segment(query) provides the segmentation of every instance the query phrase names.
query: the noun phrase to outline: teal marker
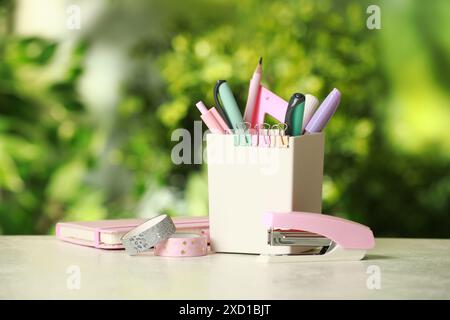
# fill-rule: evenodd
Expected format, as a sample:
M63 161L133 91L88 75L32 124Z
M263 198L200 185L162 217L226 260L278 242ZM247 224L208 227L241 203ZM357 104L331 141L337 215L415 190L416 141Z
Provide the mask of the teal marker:
M294 93L291 97L289 101L285 116L285 122L287 126L287 130L286 131L287 135L294 136L300 136L302 133L302 127L304 114L305 104L305 96L300 93Z
M292 124L293 122L292 135L294 136L298 136L302 135L302 130L304 114L305 104L305 100L295 107L292 118L293 116Z
M239 129L238 125L243 122L242 114L230 88L225 80L219 80L216 84L214 91L214 97L217 105L225 114L227 119L229 123L233 129Z

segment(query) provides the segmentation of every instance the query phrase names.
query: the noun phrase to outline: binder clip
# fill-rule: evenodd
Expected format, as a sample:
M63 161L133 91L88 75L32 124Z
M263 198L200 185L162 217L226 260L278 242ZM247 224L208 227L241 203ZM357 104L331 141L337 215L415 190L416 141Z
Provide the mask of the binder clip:
M286 130L288 129L288 125L285 123L280 123L279 124L275 124L272 128L274 129L276 134L275 137L276 138L275 145L276 147L287 148L289 145L289 138L286 134Z
M263 124L257 124L255 127L257 139L257 146L262 147L268 147L270 146L270 142L269 131L270 125L266 123L261 123Z
M249 146L252 144L252 140L250 132L251 124L248 122L241 122L236 125L237 129L234 130L234 145L237 146Z
M287 124L283 123L278 123L280 124L274 124L269 131L270 139L270 146L272 147L287 148L289 145L289 138L286 134L286 131L288 127Z
M272 125L272 127L267 131L269 132L270 144L269 146L273 148L277 146L277 143L278 129L277 125Z

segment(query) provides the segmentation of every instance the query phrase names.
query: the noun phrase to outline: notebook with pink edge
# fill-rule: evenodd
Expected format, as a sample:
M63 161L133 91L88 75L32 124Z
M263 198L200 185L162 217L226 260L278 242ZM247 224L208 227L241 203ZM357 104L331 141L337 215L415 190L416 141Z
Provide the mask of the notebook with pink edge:
M146 219L115 219L111 220L88 221L80 222L60 222L56 224L56 235L58 239L75 244L103 249L122 249L124 248L121 242L121 238L124 234L146 221ZM206 236L209 243L209 221L207 217L174 217L173 220L177 230L185 232L202 234Z

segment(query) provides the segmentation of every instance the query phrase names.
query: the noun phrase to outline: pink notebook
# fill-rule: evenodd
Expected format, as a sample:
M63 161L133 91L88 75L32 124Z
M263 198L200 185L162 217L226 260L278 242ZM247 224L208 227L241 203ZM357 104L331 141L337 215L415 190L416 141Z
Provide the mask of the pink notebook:
M146 219L119 219L117 220L106 220L79 222L60 222L56 224L56 235L60 240L76 244L81 245L104 249L124 249L120 239L126 233L132 229L146 221ZM207 217L174 217L172 219L176 227L177 231L202 234L206 236L209 244L209 221Z

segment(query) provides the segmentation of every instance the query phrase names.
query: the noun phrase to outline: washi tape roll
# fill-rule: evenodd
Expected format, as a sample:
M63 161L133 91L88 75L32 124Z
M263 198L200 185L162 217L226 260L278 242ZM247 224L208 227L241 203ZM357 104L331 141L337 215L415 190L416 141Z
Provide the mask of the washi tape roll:
M198 234L182 233L175 233L166 240L159 243L155 246L154 254L158 256L173 257L188 257L203 256L207 254L207 241L206 237Z
M153 218L126 233L121 239L127 253L131 255L135 255L141 252L149 250L161 241L168 239L171 235L175 233L176 228L171 218L164 214Z

